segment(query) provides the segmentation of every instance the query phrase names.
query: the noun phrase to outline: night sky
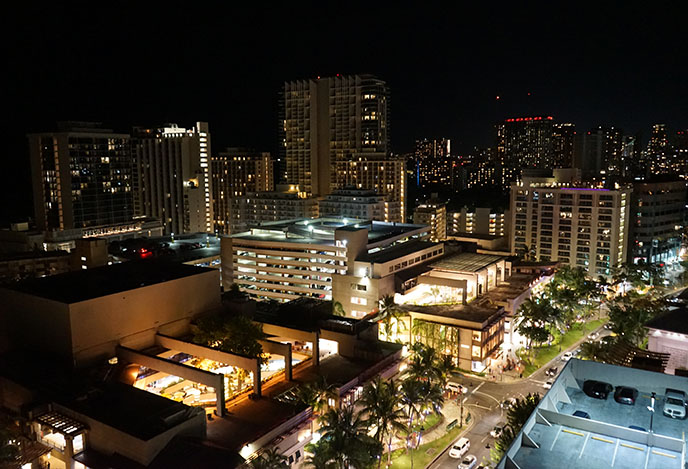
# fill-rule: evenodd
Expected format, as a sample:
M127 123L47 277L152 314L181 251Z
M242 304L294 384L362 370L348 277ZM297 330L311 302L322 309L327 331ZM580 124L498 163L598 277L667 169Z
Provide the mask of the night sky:
M396 152L412 151L414 138L450 136L456 154L492 144L494 123L505 117L545 114L576 123L580 131L599 124L615 125L629 132L642 131L646 139L651 124L661 122L675 129L688 127L688 43L686 29L688 2L589 3L567 2L568 7L552 7L553 3L511 2L508 9L490 1L482 10L463 5L454 9L427 6L425 2L370 3L334 2L329 9L324 2L289 2L287 7L239 8L218 10L198 8L199 2L150 2L150 6L124 2L37 5L6 5L2 30L6 80L4 124L5 142L0 169L5 176L1 221L31 216L31 196L25 133L53 129L56 120L95 120L127 133L131 126L175 122L185 127L200 119L210 122L214 152L230 144L272 151L276 148L277 94L284 80L341 74L372 73L387 81L391 91L392 149Z

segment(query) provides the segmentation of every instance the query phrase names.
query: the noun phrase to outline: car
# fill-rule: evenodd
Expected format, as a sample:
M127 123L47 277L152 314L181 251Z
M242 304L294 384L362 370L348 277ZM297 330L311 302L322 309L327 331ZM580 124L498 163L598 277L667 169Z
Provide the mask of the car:
M614 400L620 404L633 405L635 404L638 394L638 390L634 388L630 387L622 386L618 386L614 393Z
M665 400L663 410L664 415L673 418L680 419L684 419L686 415L685 405L686 407L686 396L684 391L667 388L665 392Z
M613 390L613 386L611 384L604 382L592 380L586 380L583 385L583 392L590 397L605 400L607 399L609 393Z
M458 466L458 469L474 469L477 465L477 457L473 455L467 455Z
M460 384L455 382L448 382L446 388L447 391L464 394L467 394L469 390L466 386Z
M463 457L467 453L470 448L470 442L467 438L463 437L457 440L452 446L449 452L449 456L457 459Z
M639 431L646 432L648 431L644 428L639 426L634 425L630 425L628 428Z
M577 410L571 415L581 418L589 419L591 418L589 414L587 412L579 410Z
M573 356L572 352L566 352L561 356L561 360L564 361L569 361Z
M503 432L503 425L497 425L499 426L495 426L490 432L490 435L494 438L499 438Z
M611 330L613 326L612 325L611 323L607 322L606 324L605 322L604 329L609 330Z
M551 389L551 388L553 384L553 380L549 380L543 384L543 388L546 389Z
M556 376L558 369L557 367L551 367L545 371L545 375L548 376Z
M588 335L589 339L593 341L597 339L599 337L599 333L598 332L594 332Z
M514 398L508 398L507 400L503 401L500 405L502 409L508 410L512 405L516 403L516 399Z

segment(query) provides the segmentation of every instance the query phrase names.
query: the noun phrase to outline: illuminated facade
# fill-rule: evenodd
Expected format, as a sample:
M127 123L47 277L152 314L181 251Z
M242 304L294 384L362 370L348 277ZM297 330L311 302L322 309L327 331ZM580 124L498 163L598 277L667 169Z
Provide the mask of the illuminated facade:
M313 197L308 197L297 188L292 186L292 190L280 192L273 191L265 192L249 192L241 196L230 199L230 209L229 232L233 234L240 233L248 230L252 227L257 226L264 222L272 222L302 218L313 218L318 216L318 200Z
M616 175L624 175L627 163L623 158L624 153L623 142L623 132L619 129L612 127L607 127L599 126L581 135L578 141L576 151L578 154L576 159L580 162L575 166L582 169L583 173L591 176L603 174Z
M498 170L504 174L503 185L507 185L518 178L522 169L527 168L554 168L554 157L552 148L553 130L553 116L538 116L531 117L509 118L497 126L497 135L496 158Z
M405 248L408 241L427 239L428 229L424 226L335 218L319 218L266 223L247 232L222 238L222 280L226 290L235 282L241 289L255 299L276 299L280 301L287 301L303 296L327 299L333 299L333 283L346 286L346 293L351 297L351 289L349 284L372 274L364 268L355 269L359 260L363 261L367 256L398 246ZM374 304L370 303L371 310L377 306L377 297ZM350 306L347 300L345 307ZM362 291L367 291L364 285Z
M99 123L75 122L58 123L58 132L28 134L34 204L37 228L43 231L58 231L129 222L134 214L132 175L132 160L130 152L130 136L99 128Z
M524 177L522 181L511 186L511 251L529 260L544 261L555 261L584 269L593 277L610 275L612 269L625 262L629 243L629 219L631 187L607 188L598 183L581 182L579 175L570 170L555 170L555 177L539 178Z
M285 171L283 177L288 183L297 185L309 195L323 196L335 189L340 189L349 184L340 179L340 162L361 161L371 156L384 159L388 152L389 129L387 108L388 94L386 83L370 75L339 76L286 82L283 87L280 102L280 153L277 160L284 163ZM365 189L378 189L366 185Z
M415 208L413 216L413 223L427 225L431 228L431 233L430 237L432 241L439 241L446 240L447 234L447 219L446 204L437 200L431 199Z
M576 132L575 124L570 123L553 123L552 144L552 149L554 168L568 168L573 167L574 155L574 143Z
M214 223L215 231L224 234L229 234L231 216L230 212L232 199L244 195L249 192L265 192L272 191L274 187L273 172L273 165L269 153L239 148L228 148L227 150L211 157L212 191L213 213L215 219Z
M416 147L414 156L416 169L416 184L422 188L430 184L452 185L452 171L454 162L451 157L451 144L450 139L430 139L416 140Z
M651 263L669 263L678 262L683 230L686 199L686 181L656 182L645 181L634 183L633 188L632 200L631 247L629 255L629 262L636 263L640 262Z
M210 135L207 122L197 122L195 127L187 129L171 124L158 128L134 128L135 166L134 189L137 195L135 209L137 215L160 218L164 225L166 234L174 233L213 232L213 208L211 204Z
M364 189L353 189L349 188L335 191L319 201L319 216L324 217L336 217L353 218L365 220L388 221L396 221L401 219L399 202L388 202L388 196L378 195L375 191Z
M471 208L464 206L460 211L447 213L447 234L450 236L462 233L470 233L497 236L504 236L508 234L508 226L509 216L508 211L500 210L495 210L490 208L482 207Z
M333 190L345 189L351 187L359 189L371 189L381 195L386 196L389 203L387 211L389 221L404 222L406 214L406 182L405 161L400 158L386 157L382 155L365 155L355 160L337 161L334 166L337 177L335 182L332 186Z

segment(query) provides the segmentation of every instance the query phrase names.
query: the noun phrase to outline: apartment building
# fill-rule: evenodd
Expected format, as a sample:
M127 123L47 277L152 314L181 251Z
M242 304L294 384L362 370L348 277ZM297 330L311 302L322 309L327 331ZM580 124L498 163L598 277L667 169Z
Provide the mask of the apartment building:
M388 202L388 196L379 195L374 190L362 189L348 188L334 191L319 201L319 214L323 217L337 217L361 219L366 220L389 221L396 221L400 219L400 202Z
M580 172L571 170L554 170L554 177L523 177L521 181L511 185L511 223L513 230L510 236L512 253L517 254L528 260L553 261L585 269L591 277L609 276L613 268L625 262L628 253L631 197L631 187L616 185L610 187L598 182L588 182L580 180Z
M447 215L447 236L459 235L467 233L495 236L506 236L508 232L509 212L501 209L495 209L487 207L470 207L464 206L459 211L449 212Z
M440 201L435 198L431 198L414 209L413 220L415 224L424 224L430 226L431 230L431 240L436 241L446 240L447 234L447 217L446 204Z

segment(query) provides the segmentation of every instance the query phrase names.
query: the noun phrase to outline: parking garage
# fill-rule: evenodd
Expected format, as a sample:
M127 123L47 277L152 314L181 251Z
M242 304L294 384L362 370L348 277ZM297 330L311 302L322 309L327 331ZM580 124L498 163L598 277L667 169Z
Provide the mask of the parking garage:
M685 442L688 420L666 417L662 412L666 389L688 390L688 378L617 366L573 359L566 366L526 423L497 467L503 469L542 467L559 467L564 460L568 468L605 468L660 469L683 468L685 463ZM621 386L637 388L638 395L634 405L621 404L614 399L613 391L604 399L593 398L583 393L583 383L588 380L596 380L611 384L615 388ZM653 406L652 392L655 398Z

